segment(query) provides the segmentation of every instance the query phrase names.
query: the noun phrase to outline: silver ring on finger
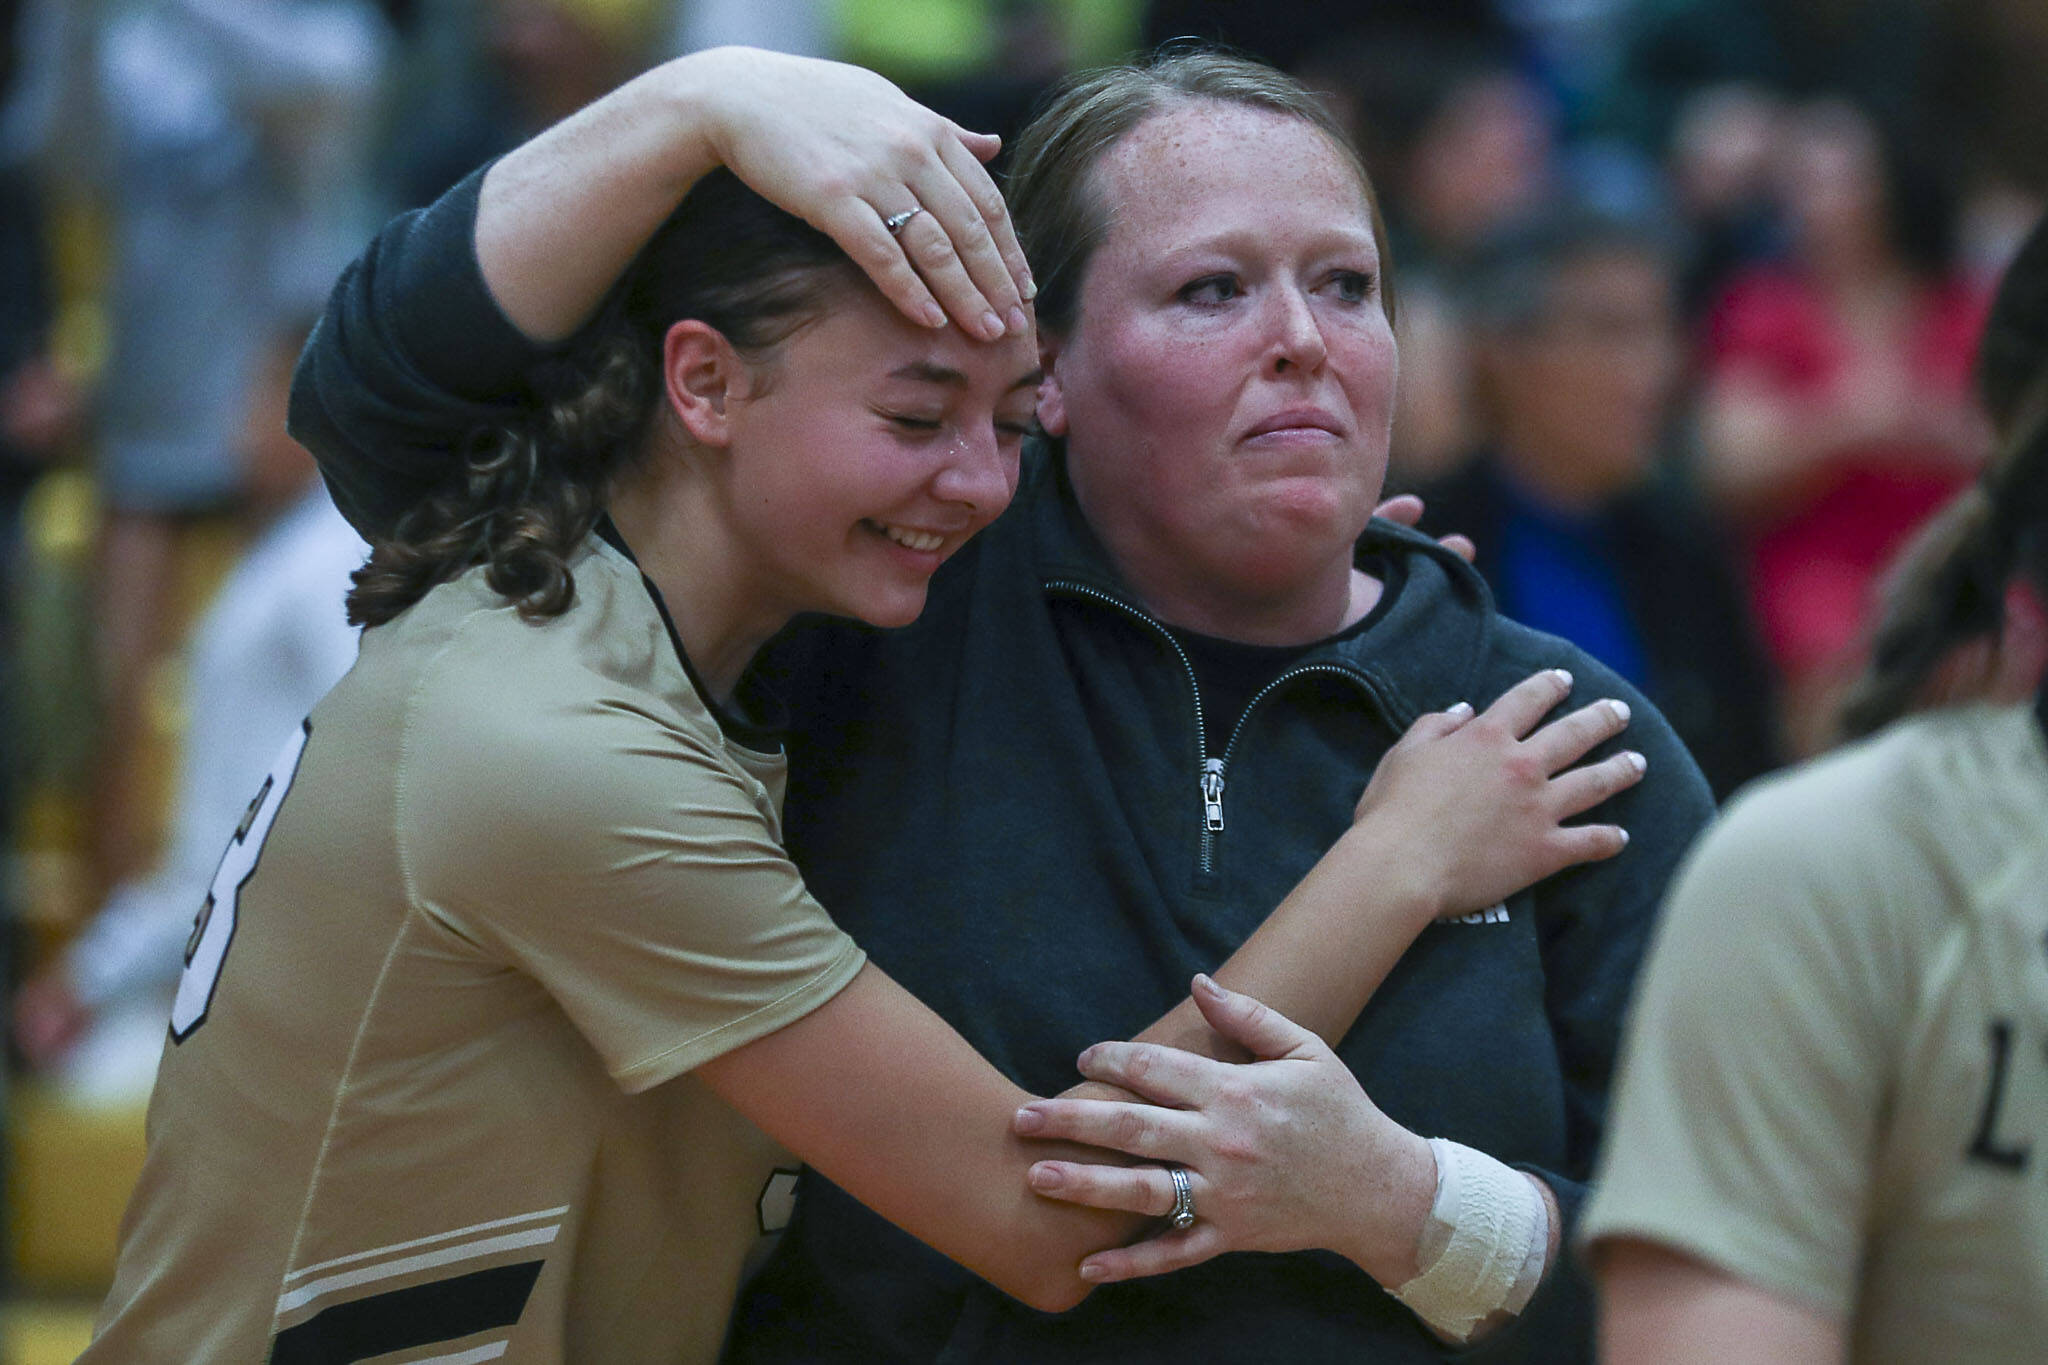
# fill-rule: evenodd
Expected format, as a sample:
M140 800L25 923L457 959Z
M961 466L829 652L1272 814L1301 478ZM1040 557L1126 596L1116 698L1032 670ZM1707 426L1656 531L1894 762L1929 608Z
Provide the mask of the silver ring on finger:
M905 225L918 215L927 211L919 205L904 211L887 216L883 220L883 225L892 236L898 236Z
M1174 1203L1166 1218L1176 1230L1184 1231L1192 1227L1197 1220L1190 1179L1186 1170L1178 1166L1169 1166L1167 1170L1173 1186Z

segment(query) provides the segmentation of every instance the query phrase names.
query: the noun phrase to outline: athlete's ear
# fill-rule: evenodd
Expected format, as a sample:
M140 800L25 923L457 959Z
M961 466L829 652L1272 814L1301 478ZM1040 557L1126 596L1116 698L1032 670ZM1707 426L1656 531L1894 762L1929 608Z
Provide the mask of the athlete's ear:
M1042 377L1038 390L1036 413L1039 425L1049 437L1063 437L1066 433L1067 423L1058 362L1063 350L1063 338L1042 327L1039 331L1039 352Z
M668 405L696 443L720 448L730 443L729 401L746 393L750 381L747 367L721 332L701 320L687 319L672 324L664 338L663 379Z

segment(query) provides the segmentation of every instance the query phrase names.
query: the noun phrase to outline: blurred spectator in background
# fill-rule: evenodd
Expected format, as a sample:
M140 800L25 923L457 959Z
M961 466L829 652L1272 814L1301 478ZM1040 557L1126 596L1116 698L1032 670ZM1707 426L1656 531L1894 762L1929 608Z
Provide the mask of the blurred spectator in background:
M1778 762L1768 669L1756 645L1726 549L1703 514L1659 468L1684 352L1672 242L1661 224L1558 204L1505 231L1473 262L1463 288L1482 444L1457 475L1421 490L1433 521L1474 538L1480 567L1506 615L1571 640L1634 682L1663 710L1720 797Z
M17 79L29 60L27 18L20 0L0 0L0 139L0 830L10 837L14 829L17 768L14 738L14 685L16 589L22 545L24 504L40 475L67 450L79 433L82 400L76 385L57 362L52 349L55 294L44 188L16 95ZM11 860L0 856L0 924L7 923ZM0 980L4 980L5 932L0 932Z
M1360 41L1381 41L1397 35L1436 35L1473 43L1502 38L1509 32L1499 0L1375 0L1371 3L1332 4L1325 0L1265 0L1255 5L1238 0L1150 0L1144 7L1141 42L1148 49L1176 38L1189 37L1226 45L1286 70L1306 70L1333 47Z
M744 45L808 56L831 57L836 53L836 0L689 0L675 7L670 53L679 54L722 45Z
M1970 397L1967 378L1985 302L1982 290L1950 271L1951 200L1871 118L1843 100L1808 102L1789 116L1777 158L1777 191L1787 216L1792 254L1781 266L1737 274L1710 313L1702 419L1702 484L1744 536L1754 612L1784 683L1789 740L1801 754L1821 748L1846 681L1858 665L1857 646L1875 576L1917 526L1975 474L1988 440Z
M1668 151L1669 182L1676 206L1689 231L1680 290L1685 316L1695 326L1713 304L1731 276L1770 263L1783 254L1783 226L1773 175L1783 112L1783 99L1764 87L1738 83L1704 87L1686 99L1678 111Z
M303 326L269 338L232 450L237 458L253 540L193 631L189 653L188 714L167 846L150 872L122 882L83 932L54 963L23 985L15 1005L15 1037L29 1065L51 1074L71 1098L92 1104L133 1104L146 1099L164 1042L169 1008L183 964L184 947L223 851L285 738L355 659L357 632L344 621L343 598L368 549L335 511L307 453L286 435L283 416Z
M663 56L675 34L676 8L669 0L425 0L417 39L406 48L381 155L391 198L399 209L424 205L473 170L598 97Z
M112 250L107 306L111 349L96 395L98 481L102 507L97 613L105 708L103 776L92 822L97 882L102 886L136 871L149 854L147 823L127 767L147 732L144 701L150 671L172 645L170 595L181 530L197 518L230 510L240 492L236 434L261 351L282 302L301 313L316 305L367 229L368 137L388 35L386 16L371 0L128 0L71 12L81 28L64 107L91 131L87 146Z
M43 183L13 120L0 121L0 567L14 563L22 499L28 487L77 433L80 396L51 353L51 336L55 302ZM29 56L16 45L24 24L21 0L0 0L0 107L8 107L17 74Z

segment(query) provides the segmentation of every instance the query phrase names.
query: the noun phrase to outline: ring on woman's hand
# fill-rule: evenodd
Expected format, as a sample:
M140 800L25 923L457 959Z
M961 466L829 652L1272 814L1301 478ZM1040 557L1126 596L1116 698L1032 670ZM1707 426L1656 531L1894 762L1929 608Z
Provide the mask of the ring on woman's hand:
M1174 1166L1167 1168L1174 1189L1174 1203L1167 1216L1168 1220L1176 1230L1186 1231L1195 1224L1196 1218L1190 1180L1185 1169Z
M892 236L899 235L903 227L917 215L926 211L921 205L883 218L883 224Z

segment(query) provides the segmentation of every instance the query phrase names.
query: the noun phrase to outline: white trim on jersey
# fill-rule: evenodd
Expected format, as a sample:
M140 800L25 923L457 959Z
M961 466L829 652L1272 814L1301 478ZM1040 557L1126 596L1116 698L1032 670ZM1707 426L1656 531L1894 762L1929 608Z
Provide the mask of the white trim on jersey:
M496 1219L335 1258L289 1272L282 1281L286 1286L305 1276L344 1265L380 1257L457 1238L537 1220L558 1218L569 1211L568 1205Z
M454 1354L421 1359L413 1365L474 1365L478 1363L503 1357L509 1348L509 1339L502 1340Z
M282 1295L275 1311L280 1318L334 1291L518 1248L550 1243L558 1236L562 1226L557 1223L544 1227L445 1248L311 1281Z

